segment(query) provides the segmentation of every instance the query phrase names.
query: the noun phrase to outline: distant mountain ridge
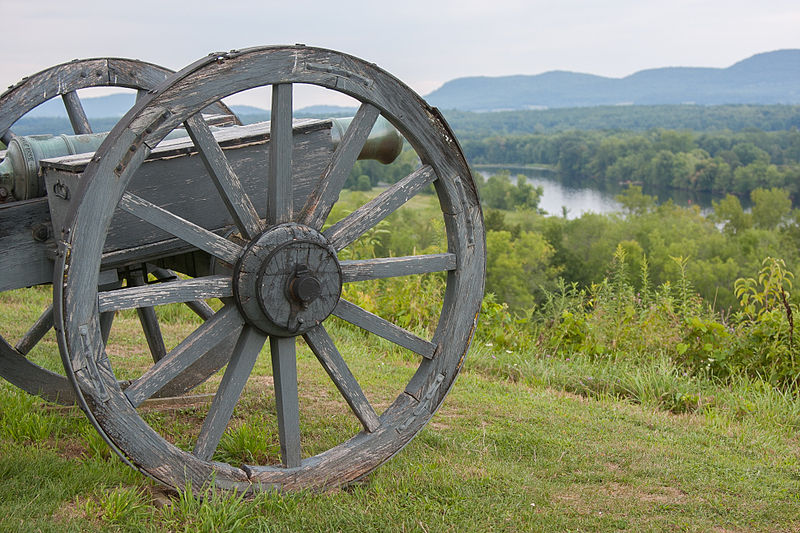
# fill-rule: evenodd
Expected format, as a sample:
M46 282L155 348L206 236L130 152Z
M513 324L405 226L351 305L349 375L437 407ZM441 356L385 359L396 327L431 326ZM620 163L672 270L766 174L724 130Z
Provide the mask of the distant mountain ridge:
M800 104L800 48L757 54L726 68L668 67L643 70L620 79L566 71L552 71L534 75L520 75L496 77L467 77L451 80L425 97L430 104L446 110L475 111L504 111L596 106L697 104L702 105L745 104ZM82 97L82 103L89 119L119 118L134 104L134 93L118 93L99 97ZM319 117L353 115L356 108L327 105L316 105L294 111L298 117ZM61 98L54 98L26 114L27 119L67 118ZM251 106L235 105L231 108L242 117L264 120L269 116L267 110Z
M81 98L81 103L88 118L105 118L120 117L124 115L127 111L135 102L135 93L118 93L97 97L91 97ZM26 118L59 118L67 116L65 108L61 98L54 98L45 102L27 113Z
M468 77L451 80L425 97L429 103L440 108L468 111L491 111L617 105L635 105L694 104L707 105L730 104L800 104L800 49L789 49L757 54L726 68L670 67L643 70L622 78L613 78L575 72L553 71L535 75L521 75L497 77Z
M104 96L82 98L81 102L87 117L91 119L112 118L121 118L135 102L135 95L131 93L118 93ZM317 105L295 110L296 115L306 117L353 116L357 108L327 105ZM66 118L67 116L65 108L60 98L54 98L44 103L32 110L26 115L26 119L59 118ZM269 116L269 110L249 105L232 105L231 108L238 116L257 117L261 120L267 120Z

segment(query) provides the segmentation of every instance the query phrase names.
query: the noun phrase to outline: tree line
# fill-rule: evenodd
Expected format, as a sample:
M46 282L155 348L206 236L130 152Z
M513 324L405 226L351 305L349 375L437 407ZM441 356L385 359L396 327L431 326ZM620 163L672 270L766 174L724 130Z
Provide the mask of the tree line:
M562 133L491 137L465 141L462 146L471 164L528 164L551 165L556 171L556 177L564 183L577 186L600 186L627 183L650 186L746 195L758 188L783 188L796 197L800 187L800 131L795 129L787 131L698 132L658 129L645 132L574 131Z
M520 110L479 113L453 110L444 111L445 116L461 141L472 140L493 136L502 136L541 133L556 133L575 130L632 131L644 132L656 128L704 132L719 131L748 131L754 129L765 131L789 130L793 128L800 128L800 106L784 105L637 105L633 106L602 106L533 110Z

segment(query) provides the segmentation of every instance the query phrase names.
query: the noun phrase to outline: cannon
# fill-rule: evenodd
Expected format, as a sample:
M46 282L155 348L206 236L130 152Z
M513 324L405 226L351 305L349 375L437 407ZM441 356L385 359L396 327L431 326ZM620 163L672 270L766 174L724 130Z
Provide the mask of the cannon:
M9 148L0 163L0 205L18 202L0 211L3 230L0 234L0 248L5 251L0 263L4 274L0 282L1 291L51 282L54 247L50 202L63 204L70 190L59 181L51 185L51 195L46 199L44 174L52 175L53 169L49 167L42 171L40 160L80 154L91 154L98 148L109 132L93 134L76 90L90 86L117 86L137 89L139 97L172 74L169 70L136 60L113 58L74 61L47 69L20 82L0 97L0 125ZM22 337L12 345L0 335L0 376L26 391L57 403L73 404L75 400L72 387L65 378L34 363L31 351L52 326L52 307L48 306ZM55 135L16 136L7 128L28 111L48 99L61 96L76 135ZM375 159L389 164L402 149L402 139L384 119L375 125L358 159ZM137 309L154 358L158 358L165 350L157 320L151 308ZM225 364L224 355L209 366L195 368L193 381L175 383L159 391L160 396L170 396L185 392ZM210 124L241 126L239 119L220 101L203 111L204 120ZM335 149L350 119L331 119L330 146ZM227 132L228 143L252 137L253 128L244 128L236 133ZM213 312L202 302L189 302L189 306L201 317L208 318ZM116 280L131 277L130 269L104 272ZM179 144L185 151L188 145L185 130L172 135L185 141L172 144L173 152ZM151 267L163 279L174 279L175 273ZM107 314L104 327L107 338L114 314ZM132 274L144 280L147 272L140 269ZM56 218L61 210L56 209Z
M483 220L475 185L458 143L442 116L405 85L372 63L332 50L299 45L263 47L210 55L173 74L142 96L92 153L42 160L40 175L47 197L5 204L0 209L38 202L52 225L52 241L39 252L49 262L36 281L32 273L18 274L33 286L47 273L53 281L53 322L63 366L75 399L114 452L145 474L169 486L201 488L210 484L243 492L270 489L326 488L356 481L396 454L424 427L442 403L463 364L475 328L483 292L486 259ZM446 279L440 312L431 336L409 331L347 300L342 295L344 285L436 273ZM447 250L402 257L350 258L348 248L432 183L440 208ZM420 166L350 213L330 219L346 180L370 134L380 117L398 131L419 157ZM158 310L178 303L200 310L205 320L191 325L171 348L151 349L152 361L133 371L108 346L108 318L125 309ZM277 452L258 461L225 462L221 448L248 379L268 344L271 379L255 383L270 395L269 418L276 427ZM345 321L407 354L397 371L399 383L395 398L370 398L347 362L363 354L342 354L337 348L335 320ZM298 390L298 343L301 338L337 392L353 430L328 435L324 427L301 424L301 407L312 404ZM167 387L182 392L200 384L213 398L186 441L179 441L142 407ZM271 112L269 123L212 130L205 111L232 94L258 87L270 88ZM292 97L296 84L310 84L357 99L359 108L350 121L293 120ZM149 344L158 339L153 327L143 326ZM181 128L189 138L167 138ZM27 215L29 241L32 215Z

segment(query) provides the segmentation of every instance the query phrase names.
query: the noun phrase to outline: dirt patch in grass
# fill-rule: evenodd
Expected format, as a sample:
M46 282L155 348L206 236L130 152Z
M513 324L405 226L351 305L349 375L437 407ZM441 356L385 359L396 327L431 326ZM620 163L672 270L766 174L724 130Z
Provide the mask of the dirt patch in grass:
M688 495L683 491L675 487L664 486L659 488L652 492L648 492L640 495L639 499L643 502L665 504L673 504L682 505L688 502Z
M56 512L53 513L52 517L55 521L66 524L75 522L81 520L87 520L99 527L103 523L96 517L91 517L86 514L86 503L90 497L77 497L72 500L63 502Z
M88 456L88 450L85 441L77 439L61 439L56 441L52 441L50 445L60 457L67 459L82 459Z
M690 500L689 496L679 488L667 486L651 487L637 487L613 481L597 485L584 485L556 495L554 499L558 503L566 505L579 514L587 514L628 507L634 502L634 506L671 505L686 505Z

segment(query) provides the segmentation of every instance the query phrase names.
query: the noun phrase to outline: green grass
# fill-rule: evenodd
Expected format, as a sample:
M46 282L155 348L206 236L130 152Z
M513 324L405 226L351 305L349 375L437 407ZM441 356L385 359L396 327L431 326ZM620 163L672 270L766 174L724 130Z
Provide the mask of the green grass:
M723 382L685 369L673 360L676 329L658 329L649 322L630 321L620 330L620 313L610 313L587 330L621 342L593 357L574 347L554 348L543 339L524 341L541 349L476 339L461 376L431 423L398 455L357 484L328 493L260 494L251 499L189 487L172 495L116 458L78 410L56 408L0 382L0 531L734 531L800 531L800 399L752 376L734 375ZM269 360L266 351L259 359L214 459L229 462L276 463L279 451ZM331 320L325 324L367 396L379 412L399 393L414 371L418 359L394 345ZM307 457L329 448L358 431L359 425L307 346L297 344L303 452ZM117 315L107 350L120 377L135 378L150 360L134 312ZM143 408L147 421L177 445L190 450L209 404L202 401L177 408ZM37 288L0 294L0 335L16 340L49 302L49 290ZM180 305L159 310L166 343L171 347L200 322ZM60 358L51 332L32 357L49 368L58 369ZM197 392L209 392L221 377L217 374ZM502 323L500 327L513 336L513 323Z
M760 390L753 382L739 384L740 405L732 404L733 389L700 382L695 389L715 396L715 403L677 415L664 408L657 391L678 387L684 377L658 369L614 368L588 361L539 358L529 353L493 352L477 343L462 375L434 419L409 446L359 484L330 493L262 494L248 501L236 495L211 493L199 500L183 493L165 498L158 486L109 455L78 410L56 410L4 384L0 386L0 531L708 531L784 531L800 529L800 474L796 400ZM304 434L314 434L304 452L322 449L357 427L347 412L331 417L341 402L305 348L299 352ZM336 331L342 351L375 404L386 402L411 368L402 353L378 342L365 342L362 334L343 329ZM270 421L275 403L254 378L217 457L233 461L250 457L267 460L278 455ZM610 387L580 388L574 384L589 377L611 383L624 377L639 384L639 395ZM188 428L202 407L148 414L168 425L185 417ZM268 365L259 360L257 374L268 374ZM262 427L267 436L252 429Z

